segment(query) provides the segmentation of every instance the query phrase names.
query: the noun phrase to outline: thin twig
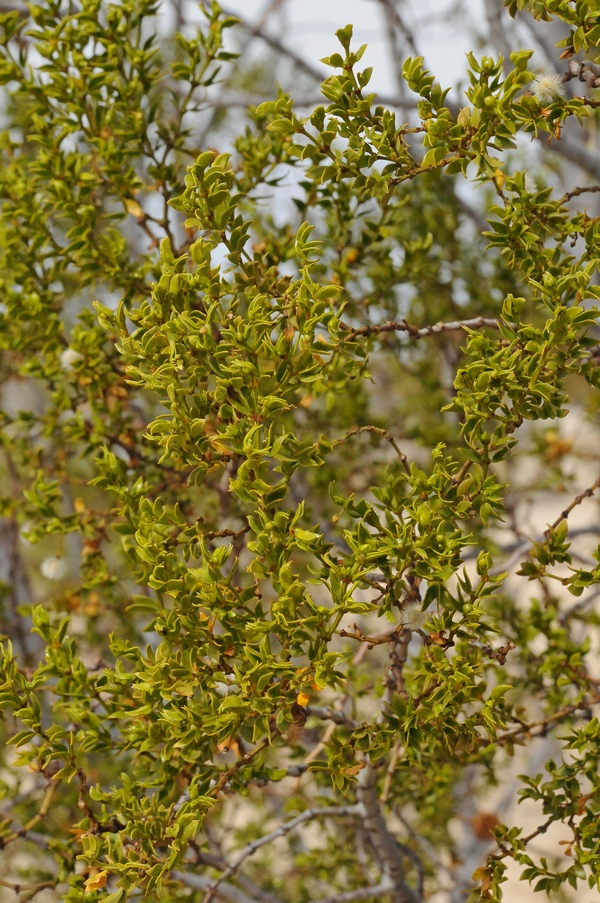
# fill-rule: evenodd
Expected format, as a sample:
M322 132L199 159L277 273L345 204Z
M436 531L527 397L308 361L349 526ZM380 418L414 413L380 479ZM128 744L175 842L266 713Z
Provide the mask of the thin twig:
M212 884L211 879L205 876L181 871L173 871L171 877L175 880L194 890L203 891L207 890ZM217 892L218 896L229 903L257 903L257 898L249 895L233 885L228 883L220 884Z
M516 563L521 561L522 557L530 551L533 541L527 540L516 547L509 557L509 558L492 567L488 572L489 576L497 576L505 572L508 572Z
M0 886L9 890L18 895L25 894L19 898L19 903L27 903L43 890L56 887L56 881L46 881L30 884L24 884L0 880Z
M402 35L413 56L419 56L419 51L415 42L414 36L411 30L406 24L398 11L397 6L388 0L379 0L380 4L385 10L390 20Z
M309 764L317 758L325 747L335 731L336 727L336 723L332 721L328 725L324 733L320 739L305 757L304 764L307 769L308 769ZM300 786L300 780L296 784L296 789Z
M600 186L595 185L591 186L577 187L571 191L567 192L563 196L559 201L560 205L566 203L567 201L584 193L595 192L600 192Z
M569 621L587 608L600 594L600 587L597 586L592 592L578 601L559 616L558 621L561 626L565 626Z
M563 520L567 520L571 511L586 499L592 497L595 492L600 486L600 476L592 485L578 495L561 513L545 532L544 536L548 539L554 531L560 524Z
M387 430L370 425L352 428L340 439L335 441L335 445L341 444L353 436L362 433L369 433L383 437L389 442L399 458L406 472L410 477L410 469L407 456L400 449L391 433Z
M327 76L327 73L309 64L306 60L291 49L287 47L279 40L264 30L263 28L257 27L241 17L237 11L220 6L222 11L226 16L232 16L238 20L239 27L250 33L252 37L258 37L273 49L283 56L287 57L295 66L317 82L322 83ZM199 0L204 7L210 8L212 4L212 0Z
M362 811L362 806L358 804L346 806L313 808L301 813L290 821L279 826L269 833L247 844L219 877L206 888L206 893L203 899L203 903L209 903L221 885L235 874L247 858L253 855L263 846L270 843L279 838L284 837L305 822L313 819L325 817L341 817L359 815Z
M392 0L379 0L385 21L385 35L388 45L390 62L394 72L396 87L399 97L407 98L408 87L403 75L403 62L407 55L406 48L408 47L410 55L416 57L420 56L415 43L414 36L401 17ZM412 99L413 108L414 110L414 99Z
M528 723L522 722L519 726L499 735L492 740L482 739L479 747L486 747L492 744L497 745L516 738L523 733L531 737L544 736L550 727L575 714L580 711L585 711L600 702L600 692L596 692L583 700L579 703L566 706L544 719Z
M52 799L59 786L59 782L51 782L47 785L41 805L38 811L26 824L9 835L3 838L3 847L19 838L26 838L29 832L45 818L48 813Z

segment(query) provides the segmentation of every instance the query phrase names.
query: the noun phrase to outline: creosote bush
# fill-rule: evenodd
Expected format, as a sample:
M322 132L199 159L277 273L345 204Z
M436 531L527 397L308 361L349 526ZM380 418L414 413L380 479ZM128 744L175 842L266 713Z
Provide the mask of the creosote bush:
M339 29L321 104L302 115L287 92L250 109L231 140L201 124L220 80L237 66L227 34L236 34L236 20L214 4L199 27L161 41L154 2L51 1L0 14L3 97L0 246L2 381L2 642L1 887L19 901L226 900L232 903L499 901L508 864L548 899L564 887L600 889L600 748L597 605L600 554L588 551L591 528L569 532L571 512L591 506L600 482L576 436L598 409L598 267L600 220L592 213L597 184L561 187L542 160L526 173L528 140L557 143L598 123L600 18L586 0L510 0L510 15L566 23L558 76L537 73L531 51L512 47L511 60L470 54L467 94L456 109L420 58L406 58L401 71L415 109L400 113L376 101L349 26ZM550 489L562 491L536 536L521 526L528 500ZM536 815L526 830L518 806L496 810L506 778ZM540 857L537 844L556 827L561 843Z

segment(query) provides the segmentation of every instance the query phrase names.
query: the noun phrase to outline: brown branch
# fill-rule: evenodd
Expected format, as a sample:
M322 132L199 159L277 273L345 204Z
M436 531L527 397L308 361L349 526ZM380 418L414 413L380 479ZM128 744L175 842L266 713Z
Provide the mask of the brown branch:
M492 745L500 744L517 737L521 734L526 734L532 736L544 736L550 727L575 714L579 711L583 711L600 702L600 691L578 703L568 705L544 719L538 721L526 723L524 722L517 727L505 732L494 739L495 740L482 739L479 745L480 748Z
M227 528L217 531L209 531L201 535L205 538L210 541L214 540L216 538L223 538L227 537L234 538L239 538L250 531L250 526L246 524L246 526L237 531Z
M402 625L379 636L373 637L363 634L355 623L352 632L343 628L336 633L341 637L354 639L362 643L367 643L368 651L379 645L387 644L392 641L392 638L402 629Z
M600 476L591 486L579 494L561 513L545 532L544 535L547 540L563 520L567 520L571 511L586 499L592 497L595 492L600 486Z
M588 186L584 187L577 187L571 191L565 193L558 203L563 204L571 199L580 195L587 192L600 192L600 186Z
M216 784L210 790L208 795L212 796L216 799L221 791L228 783L231 777L238 771L245 766L251 761L261 752L271 745L269 740L265 740L254 748L255 749L242 755L234 765L222 773Z
M546 822L533 831L528 835L521 840L525 845L538 836L547 832L548 827L556 820L552 815Z
M418 339L428 336L445 332L466 329L473 329L486 327L493 328L498 328L499 324L497 319L481 317L477 317L461 321L439 322L435 324L418 327L404 320L398 321L388 321L382 324L364 326L356 329L350 329L346 338L352 340L360 336L367 337L384 333L397 332L407 332L411 338Z
M472 460L466 459L463 464L459 470L452 478L451 482L453 485L457 485L461 483L463 479L473 464Z
M591 88L595 88L600 87L600 65L587 60L583 61L575 58L568 61L568 72L563 75L563 80L566 82L576 77L581 82Z
M555 815L551 815L546 822L541 825L520 841L526 846L530 841L543 834L545 834L548 829L556 819ZM488 855L486 862L490 863L494 861L499 861L509 856L514 858L515 854L512 848L507 848L504 844L500 843L499 846L499 852Z
M392 700L394 694L398 694L406 698L406 692L403 672L408 656L408 649L412 636L413 631L409 627L402 626L390 636L390 648L389 655L390 665L384 682L385 690L382 702L382 714L386 715L386 709L390 709Z
M89 804L88 799L88 786L87 777L83 769L77 767L77 776L79 784L78 800L77 804L78 808L84 812L90 823L90 831L93 833L98 833L100 828L100 824Z

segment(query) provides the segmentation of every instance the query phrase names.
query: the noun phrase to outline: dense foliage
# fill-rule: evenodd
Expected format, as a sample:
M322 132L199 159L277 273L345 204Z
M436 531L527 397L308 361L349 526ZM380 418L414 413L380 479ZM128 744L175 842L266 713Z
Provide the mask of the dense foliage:
M222 898L236 903L357 900L500 899L508 861L545 895L567 886L600 889L599 682L589 661L598 645L599 554L590 559L584 529L569 537L569 514L586 506L600 482L560 423L575 419L574 434L598 408L597 315L600 220L590 212L597 185L557 189L541 163L526 173L519 135L551 142L596 122L600 17L586 0L511 0L510 14L567 23L560 74L535 78L531 51L514 48L509 60L469 56L469 85L460 110L417 57L402 64L415 112L400 114L376 102L349 26L339 30L321 105L301 116L287 93L251 109L231 141L200 127L214 87L236 60L225 38L236 26L215 4L201 27L161 44L150 0L47 0L28 12L2 12L0 76L6 87L0 173L3 585L1 824L5 888L22 900L108 901ZM511 756L524 772L513 793L537 803L537 827L526 833L515 810L495 813L496 784L512 773ZM567 492L534 537L519 525L529 498L550 488ZM564 845L540 859L534 840L559 823ZM473 885L460 870L468 842L480 852ZM529 746L555 752L529 769ZM456 826L461 813L471 826L470 840Z

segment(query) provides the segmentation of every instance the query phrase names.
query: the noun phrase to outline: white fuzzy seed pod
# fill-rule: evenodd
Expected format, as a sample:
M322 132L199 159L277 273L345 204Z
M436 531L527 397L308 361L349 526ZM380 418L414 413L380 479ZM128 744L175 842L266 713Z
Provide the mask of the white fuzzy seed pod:
M549 73L540 75L535 78L533 92L536 99L542 103L549 103L564 95L564 87L562 75Z
M66 564L62 558L57 556L50 556L41 563L40 570L43 576L50 580L61 580L65 575L67 571L67 567Z
M72 348L68 347L63 350L60 356L60 364L65 372L71 372L79 361L83 360L83 355L79 352Z

